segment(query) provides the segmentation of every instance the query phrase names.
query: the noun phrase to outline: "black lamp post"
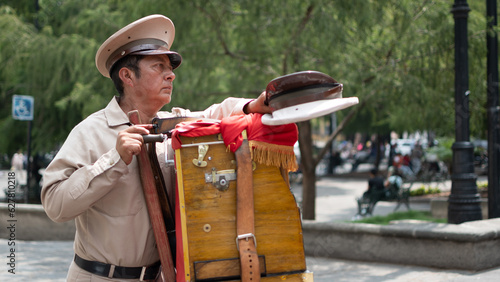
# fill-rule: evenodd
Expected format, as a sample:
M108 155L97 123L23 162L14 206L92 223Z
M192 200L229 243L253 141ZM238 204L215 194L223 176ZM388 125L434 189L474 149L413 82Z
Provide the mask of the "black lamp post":
M495 28L497 25L497 5L496 0L487 0L487 40L487 83L488 105L488 194L488 218L496 218L500 217L500 176L499 172L500 168L500 138L499 107L499 89L498 84L499 80L498 63L498 37Z
M470 9L466 0L456 0L451 10L454 16L455 24L455 130L456 140L452 147L453 153L453 172L451 176L452 182L451 193L449 197L448 214L448 222L456 224L468 221L481 220L482 216L480 204L480 197L478 193L476 181L477 177L474 172L473 157L474 146L469 140L469 101L468 58L467 20Z

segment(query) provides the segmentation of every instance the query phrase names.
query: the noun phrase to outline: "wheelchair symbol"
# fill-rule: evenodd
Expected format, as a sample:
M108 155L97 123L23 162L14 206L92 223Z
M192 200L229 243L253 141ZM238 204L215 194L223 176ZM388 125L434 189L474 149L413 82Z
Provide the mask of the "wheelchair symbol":
M14 95L13 111L13 115L14 119L25 120L32 120L33 118L33 97L29 96L22 96L16 95L15 97Z

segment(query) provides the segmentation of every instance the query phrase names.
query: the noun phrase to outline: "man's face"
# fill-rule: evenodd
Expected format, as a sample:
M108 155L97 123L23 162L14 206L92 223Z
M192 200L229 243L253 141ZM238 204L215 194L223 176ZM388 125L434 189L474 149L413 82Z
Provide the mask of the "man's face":
M134 91L137 97L144 102L152 106L157 106L160 108L171 101L171 97L173 86L173 81L175 78L168 55L152 55L150 56L145 56L139 63L140 77L135 79L134 87Z

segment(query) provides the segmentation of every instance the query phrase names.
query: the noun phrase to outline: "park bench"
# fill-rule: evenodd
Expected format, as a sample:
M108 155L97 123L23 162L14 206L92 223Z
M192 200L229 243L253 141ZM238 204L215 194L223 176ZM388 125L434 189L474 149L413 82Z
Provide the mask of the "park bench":
M358 210L357 217L363 217L368 215L372 215L374 209L376 204L380 201L398 202L394 210L395 212L402 204L406 205L407 209L410 209L409 205L410 189L413 183L414 182L403 182L402 178L398 176L393 176L392 175L393 179L389 178L389 185L384 190L380 191L375 191L366 196L363 196L357 199L358 206Z

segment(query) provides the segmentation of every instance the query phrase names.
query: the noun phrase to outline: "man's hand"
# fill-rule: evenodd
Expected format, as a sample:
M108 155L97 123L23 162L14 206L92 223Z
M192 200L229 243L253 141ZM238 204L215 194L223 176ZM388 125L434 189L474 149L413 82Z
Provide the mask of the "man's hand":
M244 113L248 114L251 113L258 113L263 114L272 113L272 108L265 104L266 98L266 93L264 90L259 96L257 99L251 101L247 104L245 105L244 109Z
M148 126L140 125L134 125L120 132L119 132L116 144L116 148L122 160L128 165L131 163L134 155L138 155L141 151L143 142L143 135L149 134Z

